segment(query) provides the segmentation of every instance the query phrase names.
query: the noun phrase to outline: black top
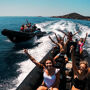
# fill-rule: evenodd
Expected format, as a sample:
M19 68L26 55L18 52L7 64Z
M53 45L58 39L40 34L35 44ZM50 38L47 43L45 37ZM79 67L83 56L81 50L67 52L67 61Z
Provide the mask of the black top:
M56 63L54 66L57 68L64 69L66 64L65 61L65 56L64 58L65 54L63 53L59 53L58 56L59 56L56 60L55 59Z
M86 85L87 79L86 77L84 80L79 80L78 78L74 78L76 79L73 79L73 83L74 87L80 89L80 90L84 90Z

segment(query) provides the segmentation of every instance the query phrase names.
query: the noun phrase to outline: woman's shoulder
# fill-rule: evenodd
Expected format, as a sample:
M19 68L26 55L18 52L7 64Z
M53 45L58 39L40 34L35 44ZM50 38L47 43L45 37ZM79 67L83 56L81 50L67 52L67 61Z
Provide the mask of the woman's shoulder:
M60 70L61 69L55 68L55 73L58 73Z
M90 74L90 68L89 66L88 70L89 76Z

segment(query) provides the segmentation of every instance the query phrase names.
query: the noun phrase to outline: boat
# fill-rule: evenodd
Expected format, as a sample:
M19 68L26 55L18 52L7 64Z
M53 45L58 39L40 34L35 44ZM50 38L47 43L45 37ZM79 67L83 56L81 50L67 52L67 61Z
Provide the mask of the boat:
M41 84L43 80L43 73L42 69L36 66L26 77L19 86L18 86L16 90L36 90ZM45 56L41 61L40 63L44 64L46 60L50 58L51 60L56 54L56 52L59 52L57 48L55 49L56 48L52 48ZM66 78L66 82L67 80L66 85L67 90L70 90L71 84L71 78ZM76 57L78 57L80 56L76 54ZM86 58L87 52L86 53L86 54L84 58ZM76 52L77 54L77 49ZM74 45L75 45L75 44L74 43ZM53 53L52 54L52 52L53 52ZM85 54L85 53L84 52L84 54ZM87 57L88 57L88 56L87 55ZM88 80L88 82L89 82L89 81ZM69 87L69 85L70 85L70 86ZM60 88L60 90L61 90L61 89Z
M43 32L39 30L34 32L30 32L26 31L26 32L17 31L13 30L3 29L1 33L3 34L1 35L7 36L8 39L14 43L18 43L27 41L31 39L35 36L39 37L38 38L46 34L46 32Z

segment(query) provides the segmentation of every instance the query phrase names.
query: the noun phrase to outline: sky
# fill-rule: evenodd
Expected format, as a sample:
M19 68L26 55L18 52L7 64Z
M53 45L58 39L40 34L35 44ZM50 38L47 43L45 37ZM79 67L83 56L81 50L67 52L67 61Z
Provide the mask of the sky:
M0 16L59 16L71 13L74 13L75 12L85 16L90 16L90 0L0 0Z

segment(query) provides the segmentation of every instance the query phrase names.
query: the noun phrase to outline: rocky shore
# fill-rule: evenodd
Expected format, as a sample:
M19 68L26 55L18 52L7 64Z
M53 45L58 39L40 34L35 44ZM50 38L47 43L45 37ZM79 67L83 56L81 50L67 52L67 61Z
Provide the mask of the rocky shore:
M71 14L67 14L62 16L52 16L52 18L62 18L73 19L86 20L90 21L90 17L81 15L77 13L69 13Z

